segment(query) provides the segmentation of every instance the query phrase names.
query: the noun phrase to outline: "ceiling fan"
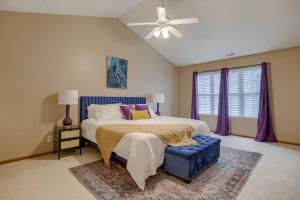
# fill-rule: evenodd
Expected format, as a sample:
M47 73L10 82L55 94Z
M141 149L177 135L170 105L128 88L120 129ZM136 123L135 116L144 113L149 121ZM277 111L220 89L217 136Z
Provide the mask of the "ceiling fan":
M162 0L162 7L157 7L156 9L158 17L158 19L154 22L133 23L126 24L129 26L139 26L143 25L154 26L158 26L154 28L153 28L151 32L145 37L146 40L150 39L154 36L158 38L166 39L170 37L170 33L179 39L183 37L183 34L173 27L175 25L188 24L199 23L199 19L197 18L192 18L176 19L172 20L166 16L166 10L164 7L164 0Z

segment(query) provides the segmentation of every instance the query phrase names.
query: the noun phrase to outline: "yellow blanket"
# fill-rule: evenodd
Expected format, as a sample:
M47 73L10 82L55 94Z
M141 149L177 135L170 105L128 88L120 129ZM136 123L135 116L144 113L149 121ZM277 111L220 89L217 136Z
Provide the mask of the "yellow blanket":
M110 157L113 150L125 134L133 132L150 133L158 136L162 141L168 145L175 146L184 146L193 145L197 143L192 139L192 134L194 130L190 125L180 124L171 124L165 125L161 124L138 124L140 125L132 124L113 124L111 125L105 125L101 126L97 129L96 136L97 143L100 150L104 159L105 164L108 168L110 165Z

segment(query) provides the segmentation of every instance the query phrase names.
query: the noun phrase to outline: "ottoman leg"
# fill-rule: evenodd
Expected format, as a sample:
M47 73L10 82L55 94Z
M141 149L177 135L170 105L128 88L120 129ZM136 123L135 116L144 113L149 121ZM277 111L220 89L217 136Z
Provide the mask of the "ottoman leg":
M190 184L191 182L191 180L185 180L184 178L184 182L187 184Z

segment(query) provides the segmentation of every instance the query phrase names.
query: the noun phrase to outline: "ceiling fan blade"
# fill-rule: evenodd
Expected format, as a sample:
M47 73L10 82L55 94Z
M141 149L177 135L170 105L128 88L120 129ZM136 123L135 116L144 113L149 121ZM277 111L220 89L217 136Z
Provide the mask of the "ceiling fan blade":
M131 26L135 26L148 25L159 25L157 23L153 22L143 22L141 23L129 23L126 25Z
M159 20L164 21L166 20L166 9L162 7L157 7L156 9L158 17Z
M175 37L179 39L183 37L183 34L181 33L177 30L171 26L168 26L167 29L170 33L172 33Z
M152 38L155 31L159 30L159 27L157 27L153 29L152 30L145 38L147 40Z
M199 19L197 18L186 18L184 19L178 19L172 20L168 23L171 25L187 24L199 23Z

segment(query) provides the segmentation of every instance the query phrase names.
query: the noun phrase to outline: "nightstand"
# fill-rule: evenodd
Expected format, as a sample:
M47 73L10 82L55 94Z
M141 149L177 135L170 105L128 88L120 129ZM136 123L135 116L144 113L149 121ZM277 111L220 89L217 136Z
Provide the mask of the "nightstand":
M60 155L62 151L74 149L79 149L81 156L81 127L79 126L71 126L70 128L66 128L62 126L56 126L54 130L54 149L53 153L57 152L58 154L58 160L60 160Z

